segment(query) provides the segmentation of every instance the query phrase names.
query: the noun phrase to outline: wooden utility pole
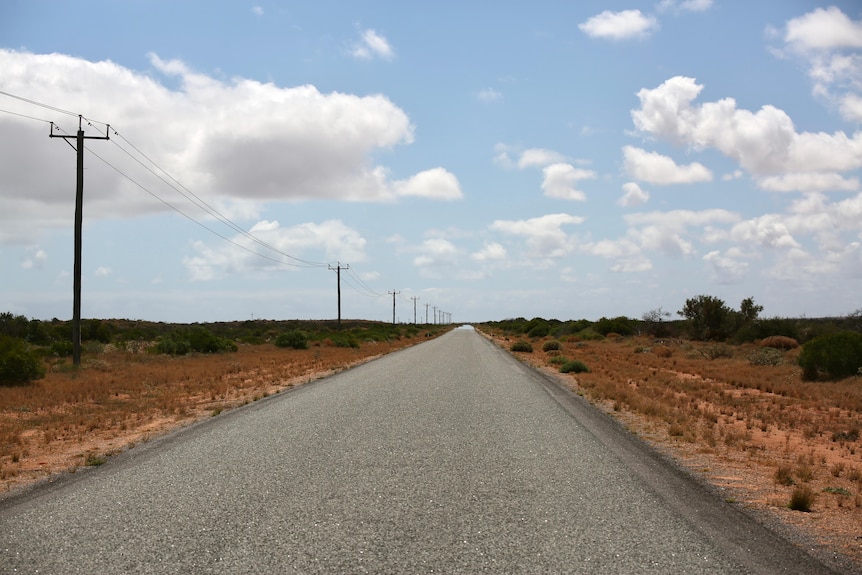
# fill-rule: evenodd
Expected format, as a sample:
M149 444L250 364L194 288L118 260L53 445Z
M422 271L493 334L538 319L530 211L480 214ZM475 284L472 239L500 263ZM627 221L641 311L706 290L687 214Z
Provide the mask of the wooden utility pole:
M346 264L342 266L338 261L336 267L329 265L328 268L330 270L337 271L337 286L338 308L338 313L337 320L339 330L341 327L341 296L340 279L340 275L341 269L349 269L349 265Z
M79 127L76 136L54 134L54 125L51 121L51 130L48 137L55 138L64 138L67 142L74 137L76 141L77 165L76 198L74 224L74 267L73 290L73 321L72 326L73 364L77 366L81 364L81 285L82 263L82 236L83 202L84 152L84 139L109 140L110 125L106 125L106 136L85 136L82 127L82 118L79 114Z
M418 324L417 323L416 308L416 301L420 299L418 296L414 296L410 298L413 300L414 306L414 325Z
M387 292L393 296L393 325L397 324L396 323L396 295L401 293L402 292L392 290L394 291L389 292Z

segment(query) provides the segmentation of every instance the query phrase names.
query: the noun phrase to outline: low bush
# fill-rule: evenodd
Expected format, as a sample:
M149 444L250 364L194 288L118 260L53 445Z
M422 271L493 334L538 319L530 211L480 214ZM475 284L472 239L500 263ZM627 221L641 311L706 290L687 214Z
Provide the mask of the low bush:
M799 364L803 370L803 378L807 380L816 380L821 378L836 379L857 375L862 367L862 334L848 331L844 331L816 338L804 344L798 359Z
M805 512L810 512L815 498L815 492L807 485L800 485L795 488L792 494L788 507L793 510Z
M217 353L237 350L236 346L232 341L218 337L202 326L193 326L191 327L178 329L161 337L155 347L155 353L174 355L185 355L192 352L203 353Z
M784 355L781 350L773 347L765 347L750 354L748 359L752 365L763 365L776 366L782 364L784 360Z
M790 337L777 335L779 336L771 336L763 339L759 342L761 347L789 350L798 348L799 344L796 339Z
M559 341L553 340L549 340L544 343L542 347L543 351L547 352L556 350L557 351L561 349L561 345Z
M277 336L274 343L277 347L297 349L308 349L308 339L305 333L298 330L291 330L282 333Z
M23 339L0 334L0 386L21 385L43 377L45 373L44 367L40 357Z
M582 361L576 360L571 360L564 363L560 366L560 373L586 373L590 372L589 368Z
M529 353L533 352L533 346L528 342L523 340L519 340L511 345L510 349L514 352L525 352Z

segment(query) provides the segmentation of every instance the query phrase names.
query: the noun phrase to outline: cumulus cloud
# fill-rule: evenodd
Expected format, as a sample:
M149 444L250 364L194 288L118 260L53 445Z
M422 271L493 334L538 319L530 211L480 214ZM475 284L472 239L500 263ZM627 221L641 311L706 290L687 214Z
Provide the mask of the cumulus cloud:
M397 182L390 180L388 168L372 163L374 152L412 143L414 128L406 114L383 95L361 96L342 93L322 93L313 86L284 87L242 78L223 80L190 70L183 62L151 56L152 70L142 74L108 61L93 62L70 56L0 50L0 89L46 103L55 104L111 124L118 133L107 142L93 142L87 147L150 191L195 216L205 216L124 154L123 149L135 154L130 142L194 193L215 206L232 206L232 213L244 217L259 215L261 202L306 200L393 201L404 195L446 199L461 197L456 177L438 167ZM74 153L56 141L46 143L47 125L4 113L0 118L0 128L6 136L0 157L0 202L0 243L35 241L46 229L71 226L72 215L68 202L69 169L74 170ZM87 218L123 218L164 211L167 207L93 155L86 155ZM77 129L77 118L8 99L3 102L8 110L54 121L68 134ZM103 124L84 125L88 135L104 134Z
M642 149L626 145L623 149L626 172L632 177L638 180L659 185L695 183L712 181L712 173L702 164L695 162L686 166L677 165L672 158L653 152L648 152Z
M721 284L732 284L740 282L745 276L749 267L749 263L733 257L728 254L723 254L719 251L712 251L703 256L703 261L708 264L712 272L713 280Z
M796 173L836 174L862 167L862 132L857 132L851 137L840 131L832 134L823 133L797 132L791 119L785 112L770 105L763 106L757 113L737 108L735 99L728 98L699 105L693 104L703 88L692 78L677 76L666 81L654 89L642 89L637 93L642 105L631 113L636 129L676 144L701 148L714 148L738 162L740 166L759 179ZM811 191L812 178L807 178L805 191ZM819 181L834 183L834 176ZM785 183L794 181L786 178Z
M560 257L570 252L574 247L567 233L561 228L565 225L581 224L584 220L582 217L559 213L523 220L496 220L491 224L490 229L496 231L526 238L526 243L529 249L528 253L529 257L541 260Z
M736 224L731 231L731 235L734 240L747 243L755 243L768 248L796 248L800 247L784 223L777 215L765 215Z
M277 221L264 220L255 224L248 233L278 251L268 250L247 236L238 235L230 239L232 243L222 243L214 247L202 241L195 241L192 246L195 255L183 258L183 263L192 281L207 281L233 275L295 269L306 264L296 258L311 261L344 261L359 262L364 260L366 240L356 231L338 220L329 220L319 223L308 222L284 229ZM282 254L292 254L291 259Z
M774 51L781 56L788 55L801 59L807 65L809 76L813 82L813 93L836 105L842 116L849 121L862 122L862 19L853 21L836 6L825 8L818 8L804 15L790 20L786 23L783 36L784 49Z
M702 230L713 224L725 224L738 222L740 218L738 214L721 209L710 209L701 211L681 210L674 210L666 212L657 211L632 214L623 217L629 226L628 237L645 250L657 251L674 256L691 256L697 253L689 229L694 228Z
M420 254L414 258L413 262L416 267L430 267L451 266L455 264L459 251L453 243L443 238L431 238L424 241L420 249L419 247Z
M567 163L556 163L545 167L543 170L543 180L542 187L545 196L554 198L581 201L585 201L586 197L585 193L577 188L578 183L582 180L596 179L596 175L594 171L590 170L579 169Z
M640 10L627 10L616 12L606 10L578 25L580 30L591 37L614 40L623 40L646 37L660 27L656 17L644 15Z
M380 35L374 29L368 29L362 32L360 41L353 46L351 53L355 58L369 60L377 57L390 60L394 57L394 51L386 38Z
M471 259L481 262L499 260L503 260L507 257L507 252L504 246L496 242L486 242L482 250L476 252L471 255Z
M563 162L566 156L552 150L537 148L530 148L522 152L517 163L517 168L524 169L534 167L542 168L551 164Z
M641 205L647 202L650 197L649 193L641 188L637 183L631 182L623 184L622 188L625 193L617 203L624 207L633 207Z
M463 197L459 182L455 176L443 168L440 167L420 172L407 180L396 182L394 188L397 195L402 196L413 196L439 200L457 200Z

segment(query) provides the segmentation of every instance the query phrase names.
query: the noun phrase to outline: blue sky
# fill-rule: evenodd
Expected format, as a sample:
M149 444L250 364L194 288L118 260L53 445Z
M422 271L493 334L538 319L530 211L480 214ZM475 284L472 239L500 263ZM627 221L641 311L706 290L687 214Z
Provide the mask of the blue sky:
M86 1L1 0L0 10L0 310L42 319L71 318L75 153L62 139L49 139L50 123L72 135L82 114L87 135L102 135L110 123L111 140L86 143L82 316L189 322L336 317L336 273L328 268L342 264L342 317L391 321L393 290L398 321L433 319L435 308L461 323L523 316L569 319L624 315L637 318L658 307L674 313L696 294L714 295L735 308L747 296L764 306L764 316L834 316L862 309L862 7L856 2L661 0L657 2L440 2Z

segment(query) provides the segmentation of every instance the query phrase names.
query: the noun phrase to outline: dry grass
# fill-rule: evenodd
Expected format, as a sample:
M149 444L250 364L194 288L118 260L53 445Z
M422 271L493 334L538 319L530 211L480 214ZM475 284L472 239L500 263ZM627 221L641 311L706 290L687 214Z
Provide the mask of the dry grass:
M73 369L68 360L55 362L50 368L46 377L30 386L0 388L0 492L54 473L93 463L112 453L178 426L259 399L419 341L404 338L386 343L364 342L359 349L319 345L306 350L283 349L270 345L241 345L236 353L176 357L118 350L108 345L100 352L85 355L80 369Z
M584 362L592 371L564 378L574 390L626 423L630 429L667 450L699 474L732 493L732 498L747 505L770 510L789 522L817 529L816 536L862 563L862 549L856 539L862 520L862 378L852 378L835 382L803 382L795 359L800 351L787 342L769 342L783 345L781 362L757 365L749 358L762 347L753 344L741 346L671 340L658 342L643 338L609 338L602 341L566 342L553 358L539 350L522 359L555 373L561 357ZM790 511L791 499L798 508L809 507L809 517Z

